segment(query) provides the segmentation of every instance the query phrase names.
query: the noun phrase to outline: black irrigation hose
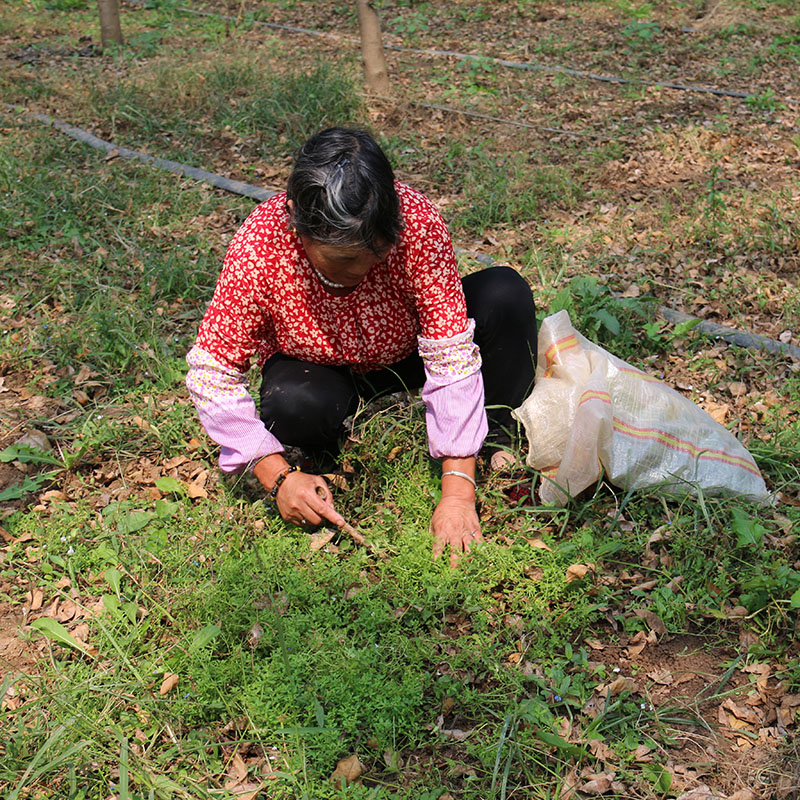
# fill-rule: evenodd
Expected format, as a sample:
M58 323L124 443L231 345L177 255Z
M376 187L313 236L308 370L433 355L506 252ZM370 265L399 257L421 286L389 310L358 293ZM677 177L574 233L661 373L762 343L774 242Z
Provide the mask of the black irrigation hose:
M23 113L23 117L41 122L60 131L70 137L94 148L105 151L109 156L133 159L164 170L210 184L229 192L255 199L262 202L278 193L200 169L119 147L110 142L103 140L84 130L43 114ZM744 348L764 350L771 353L788 356L800 362L800 347L784 343L765 337L703 320L662 305L658 310L664 318L673 323L698 320L696 329L713 338L721 339ZM458 249L458 254L468 256L485 265L492 266L497 263L491 256L471 253Z
M249 197L262 202L273 196L276 192L240 181L226 178L217 174L169 160L152 156L115 145L99 138L89 132L43 114L31 113L23 113L24 117L38 121L56 129L76 140L95 148L106 151L109 159L118 157L137 160L164 170L213 185L226 191Z
M385 44L385 49L424 55L450 57L465 61L486 62L513 69L559 73L591 80L610 83L654 86L682 91L704 93L747 100L758 96L747 92L665 81L650 82L616 76L603 75L587 71L560 66L545 65L532 62L519 62L488 56L469 54L433 48L413 48L400 45ZM314 36L334 38L359 44L361 39L327 31L323 31L259 20L250 20L254 24L280 30ZM214 12L198 10L180 6L176 10L203 16L210 16L240 22L240 18ZM800 99L784 98L779 102L800 105Z

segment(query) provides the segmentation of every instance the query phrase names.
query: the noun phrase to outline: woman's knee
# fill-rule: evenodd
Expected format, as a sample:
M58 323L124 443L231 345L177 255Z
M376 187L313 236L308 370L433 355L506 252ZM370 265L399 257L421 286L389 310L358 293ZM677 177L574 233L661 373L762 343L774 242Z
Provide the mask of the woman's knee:
M505 266L498 266L489 268L465 277L462 281L469 315L477 320L484 319L488 316L500 316L505 317L509 314L525 319L536 313L531 288L525 279L513 268Z

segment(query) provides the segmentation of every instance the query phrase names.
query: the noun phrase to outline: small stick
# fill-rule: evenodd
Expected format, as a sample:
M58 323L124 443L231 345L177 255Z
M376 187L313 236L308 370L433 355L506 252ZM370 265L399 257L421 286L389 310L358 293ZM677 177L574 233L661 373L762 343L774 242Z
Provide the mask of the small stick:
M367 543L365 538L360 532L347 522L344 522L341 529L351 537L358 545L367 546Z
M340 529L350 536L356 543L362 546L368 546L365 537L358 530L348 523L344 522ZM318 486L316 489L316 493L322 498L325 496L324 489Z

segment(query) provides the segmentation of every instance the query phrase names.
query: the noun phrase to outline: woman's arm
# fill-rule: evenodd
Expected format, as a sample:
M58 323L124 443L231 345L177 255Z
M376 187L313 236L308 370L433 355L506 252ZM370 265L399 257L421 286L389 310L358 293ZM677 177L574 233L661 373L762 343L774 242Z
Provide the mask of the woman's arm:
M249 467L265 456L283 451L283 446L267 429L258 416L254 402L248 390L246 375L225 365L213 355L195 345L186 356L189 367L186 384L203 426L210 437L222 447L219 462L220 468L226 472L239 472Z
M455 565L462 554L469 551L472 544L482 538L476 507L476 455L482 444L488 429L485 411L479 351L472 341L474 323L470 320L466 332L442 341L419 338L419 347L427 378L421 394L426 406L426 418L431 456L442 459L442 474L441 499L434 512L431 527L434 538L434 554L437 558L449 547L451 564Z

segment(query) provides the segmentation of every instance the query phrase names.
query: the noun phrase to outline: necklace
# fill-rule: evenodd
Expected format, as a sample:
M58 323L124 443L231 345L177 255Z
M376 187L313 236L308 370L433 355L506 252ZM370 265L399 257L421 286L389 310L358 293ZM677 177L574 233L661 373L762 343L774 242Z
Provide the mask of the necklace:
M317 269L312 266L312 270L321 283L325 286L332 289L341 289L346 288L344 284L337 283L328 279L320 273Z

